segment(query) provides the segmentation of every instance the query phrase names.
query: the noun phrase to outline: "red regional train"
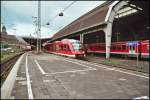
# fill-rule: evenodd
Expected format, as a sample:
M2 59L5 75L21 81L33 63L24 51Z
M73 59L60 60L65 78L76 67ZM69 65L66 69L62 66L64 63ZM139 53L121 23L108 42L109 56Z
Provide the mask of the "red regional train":
M43 44L44 48L46 51L46 52L55 54L67 56L72 57L78 58L79 57L85 57L85 52L83 46L83 45L80 41L72 39L63 39L65 40L57 41L56 41L52 43L45 43Z
M31 51L32 50L31 47L32 49L31 45L24 45L23 47L22 45L22 49L25 51Z
M28 45L27 47L26 45L25 51L31 51L32 50L30 45Z
M135 41L119 42L115 42L111 43L111 47L110 52L112 54L116 54L125 55L129 57L136 57L138 53L139 58L140 57L143 58L150 58L149 55L149 40L143 40L141 41ZM89 53L105 53L105 43L93 43L91 44L85 44L85 46L88 54Z

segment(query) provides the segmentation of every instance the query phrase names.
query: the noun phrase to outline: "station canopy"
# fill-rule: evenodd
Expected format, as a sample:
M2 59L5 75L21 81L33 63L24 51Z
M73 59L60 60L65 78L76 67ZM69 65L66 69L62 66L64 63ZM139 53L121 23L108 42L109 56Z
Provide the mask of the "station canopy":
M52 40L55 40L68 35L73 34L82 30L85 30L89 28L90 27L95 26L101 24L105 22L105 18L108 12L109 8L109 6L115 1L108 1L106 2L92 10L80 17L65 27L56 33L52 38Z

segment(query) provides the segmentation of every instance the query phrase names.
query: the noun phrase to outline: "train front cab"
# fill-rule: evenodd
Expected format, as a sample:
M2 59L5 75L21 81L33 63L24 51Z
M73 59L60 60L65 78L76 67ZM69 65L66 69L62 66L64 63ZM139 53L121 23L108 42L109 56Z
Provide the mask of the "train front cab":
M77 42L72 42L71 44L73 51L72 49L73 55L74 53L76 58L81 58L85 57L85 48L84 48L82 43L79 41L75 41Z

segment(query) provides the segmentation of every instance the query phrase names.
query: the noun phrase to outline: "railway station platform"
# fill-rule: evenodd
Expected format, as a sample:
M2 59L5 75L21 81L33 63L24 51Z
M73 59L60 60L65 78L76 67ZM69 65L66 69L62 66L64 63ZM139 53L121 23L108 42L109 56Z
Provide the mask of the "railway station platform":
M149 74L149 63L148 59L146 60L142 59L144 60L139 60L138 58L138 62L136 57L134 58L124 58L118 57L120 58L115 57L111 57L109 60L107 59L103 56L98 56L90 54L86 56L86 61L88 61L102 64L116 67L122 68L124 69L136 71Z
M19 61L18 65L19 67L12 73L15 74L16 72L16 77L11 77L11 72L9 76L11 80L15 81L10 84L10 82L10 81L6 79L6 82L9 82L9 83L4 83L5 85L1 88L2 98L21 99L124 99L149 98L149 75L144 73L140 73L133 71L131 71L114 67L81 60L65 57L51 54L43 53L39 55L37 55L31 52L28 52L23 55ZM7 94L4 86L8 86L9 85L13 86L7 90Z

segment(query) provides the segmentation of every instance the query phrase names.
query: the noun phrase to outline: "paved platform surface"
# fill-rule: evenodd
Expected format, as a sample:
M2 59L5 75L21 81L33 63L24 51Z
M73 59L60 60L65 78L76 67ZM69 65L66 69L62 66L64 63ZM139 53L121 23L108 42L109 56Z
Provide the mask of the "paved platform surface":
M138 60L138 66L137 64L137 60L136 58L132 59L134 58L130 59L132 58L121 58L111 57L110 60L108 60L104 57L106 56L90 55L90 54L86 56L86 60L92 62L103 64L110 65L117 67L119 67L131 70L142 72L150 74L149 73L149 61L147 60Z
M149 78L146 74L138 73L108 66L93 63L75 59L71 58L64 57L51 54L46 54L44 53L40 55L36 55L32 53L26 53L23 58L21 62L21 63L13 89L11 93L11 97L9 98L20 99L28 99L26 98L33 99L130 99L144 96L149 97Z

